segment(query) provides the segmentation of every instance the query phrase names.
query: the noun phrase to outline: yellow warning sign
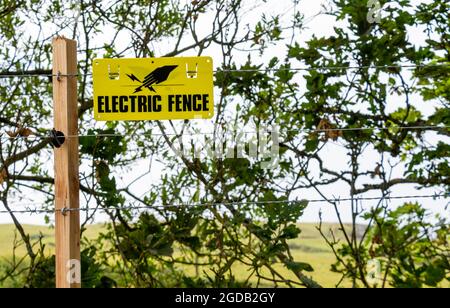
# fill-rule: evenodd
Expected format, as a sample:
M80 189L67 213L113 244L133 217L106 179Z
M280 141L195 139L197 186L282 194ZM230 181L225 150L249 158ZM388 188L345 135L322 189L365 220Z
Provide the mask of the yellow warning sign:
M208 119L213 117L214 113L213 76L213 62L211 57L186 57L184 58L152 58L130 59L96 59L93 63L94 118L99 121L156 120L199 119Z

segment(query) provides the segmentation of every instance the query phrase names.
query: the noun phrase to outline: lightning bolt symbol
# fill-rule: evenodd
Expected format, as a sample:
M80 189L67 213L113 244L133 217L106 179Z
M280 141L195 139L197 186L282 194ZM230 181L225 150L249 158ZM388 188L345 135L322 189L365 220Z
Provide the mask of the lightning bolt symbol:
M176 65L171 65L167 66L159 67L152 72L147 75L143 81L141 81L133 74L126 74L128 78L129 78L133 81L135 81L141 83L141 85L136 88L134 92L135 93L142 92L142 89L145 88L149 89L151 92L155 92L156 94L156 91L153 86L153 85L157 85L166 81L173 70L174 71L178 66Z
M133 81L142 82L133 74L129 75L129 74L126 75Z

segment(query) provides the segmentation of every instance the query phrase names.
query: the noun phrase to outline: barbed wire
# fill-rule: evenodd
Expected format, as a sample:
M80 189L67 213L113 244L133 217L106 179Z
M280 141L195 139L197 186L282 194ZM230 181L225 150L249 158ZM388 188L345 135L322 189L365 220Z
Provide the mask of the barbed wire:
M436 64L414 64L392 65L384 65L350 66L320 66L312 67L282 68L268 68L238 69L219 69L213 70L214 74L221 73L251 73L264 72L268 73L288 71L289 72L307 71L324 70L349 70L372 69L387 69L418 68L448 67L450 64L446 63L440 63ZM69 74L37 73L29 73L25 72L0 72L0 79L12 78L43 77L49 78L54 77L73 77L92 76L92 73L76 74Z
M363 66L324 66L310 67L288 68L279 68L257 69L237 69L215 70L214 73L226 73L228 72L235 73L244 72L242 73L261 72L271 72L294 71L304 71L327 70L349 70L372 69L387 69L410 68L422 68L445 67L450 66L450 64L443 63L441 64L429 64L407 65L393 65L379 66L375 65Z
M365 131L375 131L398 130L437 130L450 129L450 126L436 125L430 125L426 126L401 126L379 127L359 127L353 128L349 127L345 128L311 129L291 129L279 131L280 130L263 129L252 131L231 131L222 135L238 135L240 134L245 135L267 133L315 133L338 132ZM179 137L188 136L201 136L216 135L221 136L220 132L194 132L192 133L142 133L120 134L93 134L71 135L65 136L65 138L90 138L94 137L101 138L128 137L150 137L173 136ZM21 136L8 136L0 135L0 140L10 140L25 139L29 140L42 139L48 139L52 136L39 135Z
M80 211L78 212L97 211L105 212L107 211L144 210L173 210L197 208L206 208L217 206L232 207L258 205L294 205L314 203L338 203L352 201L365 201L394 200L419 199L433 199L448 198L450 194L436 194L438 193L430 195L419 195L397 196L366 197L344 198L316 199L289 200L267 201L237 202L208 203L178 204L173 204L149 206L128 206L109 208L99 207L101 206L93 207L67 208L59 209L32 209L28 208L21 210L0 210L0 214L52 214L59 212L66 213ZM23 206L23 202L19 205Z

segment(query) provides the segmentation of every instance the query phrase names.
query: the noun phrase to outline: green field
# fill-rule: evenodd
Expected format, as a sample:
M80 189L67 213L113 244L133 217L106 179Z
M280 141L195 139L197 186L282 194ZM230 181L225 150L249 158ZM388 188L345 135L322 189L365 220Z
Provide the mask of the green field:
M0 258L7 258L11 256L13 249L15 234L15 226L11 224L0 224ZM42 233L43 237L43 241L46 245L50 252L52 252L54 248L54 230L45 226L23 225L25 232L30 235L32 241L37 240ZM102 229L102 225L91 225L86 230L83 235L90 239L95 238ZM22 244L16 251L16 253L19 257L25 253L25 248ZM20 238L18 232L17 234L17 240L21 239Z
M340 275L330 272L330 267L335 259L330 249L323 240L313 224L302 224L300 227L302 232L299 238L290 242L292 249L292 253L297 261L306 262L311 264L315 271L311 273L311 276L322 285L328 287L334 287L340 279ZM0 259L4 260L10 258L12 254L14 238L14 231L15 229L13 225L0 225ZM25 225L24 228L26 232L30 234L32 238L37 239L41 233L49 253L53 251L54 247L54 239L53 230L49 228L41 226L37 226ZM100 225L91 225L87 229L83 236L91 239L96 237L103 227ZM248 275L247 268L238 265L233 268L238 280L242 280L246 279ZM329 230L331 227L335 232L338 226L329 224L323 226L324 230ZM23 255L25 252L23 245L16 250L16 255ZM280 265L275 268L281 273L287 273L286 269ZM294 280L293 275L288 277Z

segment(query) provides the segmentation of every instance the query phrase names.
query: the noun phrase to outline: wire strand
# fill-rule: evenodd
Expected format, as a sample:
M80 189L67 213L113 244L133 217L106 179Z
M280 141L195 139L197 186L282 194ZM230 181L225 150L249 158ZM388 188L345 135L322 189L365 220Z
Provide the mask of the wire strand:
M431 195L421 195L399 196L371 197L349 198L341 198L319 199L284 201L265 201L243 202L206 203L182 204L174 204L150 206L126 206L118 208L89 207L54 209L50 209L46 210L42 209L35 209L13 210L9 211L1 209L0 214L7 214L11 213L16 214L50 214L60 212L66 213L67 212L100 211L104 212L118 210L118 211L133 210L177 210L185 208L187 209L192 208L206 208L216 206L234 207L238 206L261 205L273 205L271 204L279 205L286 204L288 205L310 203L334 203L336 204L341 202L356 201L368 201L391 200L420 199L433 199L448 198L449 194L435 194Z
M345 128L314 129L301 129L283 130L284 133L313 133L336 132L340 131L344 132L357 131L375 131L398 130L435 130L450 129L450 126L435 125L437 126L406 126L402 127L398 126L384 127L367 127ZM220 133L208 132L196 132L194 133L185 133L181 134L177 133L163 133L121 134L95 134L73 135L64 136L67 138L90 138L94 137L101 138L128 137L150 137L173 136L177 136L181 137L186 136L195 136L220 135ZM25 139L29 140L42 139L48 139L52 137L48 136L35 135L27 136L12 136L14 137L0 135L0 140L10 140ZM244 135L277 132L269 129L260 129L262 130L248 131L233 131L225 135L241 134Z
M328 66L308 67L290 68L256 69L239 69L215 70L214 73L226 73L228 72L235 73L244 72L242 73L261 72L270 72L293 71L303 71L326 70L348 70L371 69L386 69L409 68L422 68L445 67L450 66L450 64L444 63L440 64L431 64L425 65L427 64L411 65L397 65L379 66L375 65L371 66Z
M360 66L323 66L309 67L287 68L277 68L255 69L223 69L225 70L218 69L214 70L214 74L221 73L241 73L264 72L275 72L290 71L294 72L303 71L328 70L348 70L371 69L388 69L411 68L425 68L442 67L446 67L450 66L450 64L446 63L441 63L439 64L416 64L394 65L386 65L382 66L378 65ZM34 73L28 74L25 72L16 72L12 73L0 72L0 78L4 79L9 78L16 78L39 77L71 77L88 76L92 76L92 73L78 74L58 74L38 73Z

